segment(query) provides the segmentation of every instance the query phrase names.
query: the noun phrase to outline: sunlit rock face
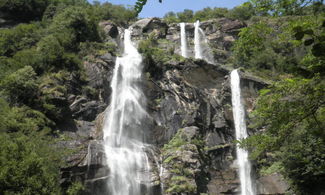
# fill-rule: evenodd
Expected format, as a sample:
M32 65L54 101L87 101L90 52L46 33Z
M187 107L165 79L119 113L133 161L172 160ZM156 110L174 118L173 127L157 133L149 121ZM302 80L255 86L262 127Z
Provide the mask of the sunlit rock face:
M144 152L150 168L146 173L138 175L140 179L140 194L195 194L205 193L210 195L229 194L241 194L237 162L236 148L234 144L235 132L231 99L230 76L231 70L223 64L231 54L230 47L237 38L238 33L245 24L239 21L223 18L201 22L199 26L204 33L213 53L214 63L210 63L203 59L195 59L194 45L195 27L193 23L185 23L189 57L194 57L186 60L173 59L167 63L157 63L151 60L142 59L142 67L141 82L137 82L142 92L140 101L145 101L143 106L148 116L139 125L147 129L146 135L146 144L150 145ZM66 147L79 149L69 157L67 167L62 168L62 186L67 187L73 181L82 180L86 187L86 194L106 194L111 191L109 158L105 152L104 144L105 108L110 109L113 96L112 85L113 77L116 66L116 54L109 52L84 62L84 67L88 80L88 85L95 89L95 93L91 96L71 96L67 101L70 105L74 121L79 121L73 126L66 125L66 129L70 129L69 133L75 138L61 143ZM138 42L147 38L151 34L155 34L158 40L158 47L181 55L181 36L179 24L167 24L157 18L151 18L138 21L132 25L133 29L130 37L136 47ZM253 110L258 91L268 84L244 72L239 71L242 100L246 114ZM253 179L257 180L257 194L284 194L286 188L280 176L275 176L271 178L258 178L253 174ZM115 43L119 48L119 57L123 52L124 29L109 22L102 22L108 43ZM255 131L248 128L248 136ZM254 173L254 162L252 162L252 170ZM279 186L275 191L274 185Z

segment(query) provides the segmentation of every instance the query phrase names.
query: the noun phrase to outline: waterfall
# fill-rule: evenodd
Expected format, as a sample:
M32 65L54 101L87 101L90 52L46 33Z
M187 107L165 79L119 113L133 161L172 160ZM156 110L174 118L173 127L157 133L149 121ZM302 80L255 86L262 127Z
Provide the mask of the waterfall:
M142 194L143 186L141 183L145 179L142 174L149 172L150 168L149 161L145 151L146 146L144 143L145 132L142 124L147 117L147 113L143 107L144 103L144 96L138 84L141 80L142 70L142 58L133 44L131 40L131 34L130 30L125 30L124 41L124 52L123 57L117 57L111 85L112 91L110 106L105 110L105 120L103 129L104 135L104 145L108 168L109 168L108 194L117 195L138 195Z
M245 112L244 107L241 101L241 100L240 78L237 70L235 70L231 72L231 83L232 101L234 121L235 121L236 139L239 140L245 138L248 136L246 128L245 116ZM248 158L248 152L245 150L241 148L237 147L236 149L237 153L237 159L239 167L239 172L241 187L241 195L254 195L255 193L253 189L252 181L251 176L251 166L250 162Z
M214 63L214 59L213 55L209 46L209 44L204 31L200 28L200 21L196 21L194 24L195 29L194 32L194 46L195 58L198 59L203 59L208 62L212 64Z
M201 59L203 58L202 55L201 38L200 33L201 28L200 30L200 24L199 20L194 23L195 28L194 35L194 41L195 57L197 59Z
M186 34L185 27L185 23L180 23L181 39L181 55L186 58L188 57L187 45Z

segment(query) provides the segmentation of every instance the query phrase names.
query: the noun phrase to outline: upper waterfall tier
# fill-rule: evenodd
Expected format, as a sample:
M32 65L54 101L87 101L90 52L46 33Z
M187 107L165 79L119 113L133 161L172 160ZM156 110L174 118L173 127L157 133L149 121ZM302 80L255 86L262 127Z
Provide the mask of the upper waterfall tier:
M195 58L197 59L201 59L203 58L202 53L201 39L200 30L203 31L200 28L200 21L196 21L194 24L195 28L194 34L194 38L195 54Z
M187 40L186 36L185 23L180 23L180 27L181 31L180 29L181 33L180 31L181 35L181 55L184 57L188 57Z

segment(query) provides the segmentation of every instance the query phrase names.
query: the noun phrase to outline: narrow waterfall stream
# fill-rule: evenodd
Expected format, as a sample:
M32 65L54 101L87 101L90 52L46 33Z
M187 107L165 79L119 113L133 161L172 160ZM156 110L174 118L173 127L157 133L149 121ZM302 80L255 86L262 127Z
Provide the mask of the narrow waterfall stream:
M124 41L124 52L123 57L117 57L111 85L112 91L110 106L107 108L103 131L104 131L104 144L107 163L109 170L109 181L108 186L109 192L106 194L119 195L142 195L143 185L140 183L145 179L143 175L150 170L149 160L145 152L145 130L142 123L146 118L147 114L144 108L144 96L138 84L141 80L142 68L142 58L133 44L131 40L131 34L130 30L125 30Z
M212 64L214 63L214 58L208 43L205 33L200 27L200 22L199 20L194 23L194 47L195 59L202 59Z
M200 28L200 24L199 20L194 23L195 28L194 35L194 41L195 57L197 59L201 59L203 58L202 53L201 39L200 30L201 30Z
M235 70L231 72L231 83L232 101L234 121L235 121L236 139L239 140L245 138L248 136L246 128L245 115L245 110L241 100L240 78L237 70ZM250 162L248 158L248 152L245 150L241 148L237 147L236 149L237 155L237 159L239 167L239 174L241 186L241 195L255 195L255 190L254 190L252 181L251 176L251 166Z
M186 32L185 27L185 23L180 23L181 41L181 55L186 58L188 57L187 44Z

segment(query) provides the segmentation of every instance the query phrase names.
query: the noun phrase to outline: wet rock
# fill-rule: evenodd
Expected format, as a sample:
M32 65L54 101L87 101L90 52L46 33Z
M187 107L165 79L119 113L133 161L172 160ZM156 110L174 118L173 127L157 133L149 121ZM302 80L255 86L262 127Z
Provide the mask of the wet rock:
M107 176L109 171L106 166L106 160L103 145L101 141L93 140L89 141L89 140L80 141L83 139L80 137L76 140L68 141L60 143L61 145L74 150L73 154L68 156L70 157L66 159L67 166L61 168L61 178L60 182L63 189L65 189L75 181L83 181L87 187L86 194L96 194L95 191L90 191L92 187L96 186L98 191L105 191L106 186L107 182L98 182L104 180Z
M102 142L102 141L95 140L91 140L88 145L87 151L87 155L82 163L82 165L87 166L87 178L88 180L92 180L98 178L104 177L108 175L107 162L105 154L104 146Z

